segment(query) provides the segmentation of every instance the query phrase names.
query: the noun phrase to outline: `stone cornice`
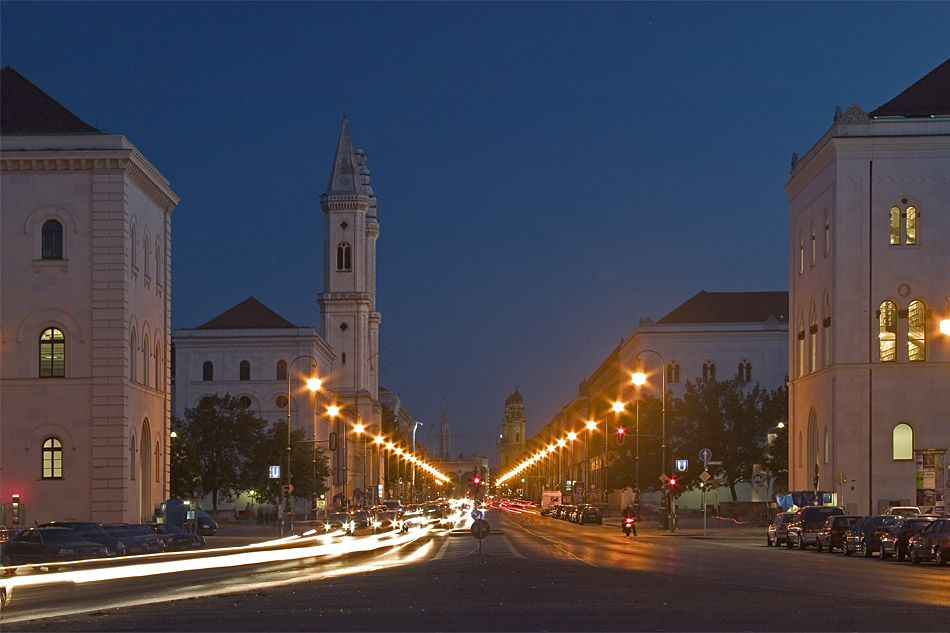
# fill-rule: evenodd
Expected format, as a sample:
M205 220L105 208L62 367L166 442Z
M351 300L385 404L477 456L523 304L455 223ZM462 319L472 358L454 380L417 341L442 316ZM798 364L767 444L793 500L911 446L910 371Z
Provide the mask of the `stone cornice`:
M320 293L318 296L318 304L323 305L323 304L341 302L350 302L355 301L368 304L371 302L371 294L366 292L332 292L330 293Z
M324 212L339 211L358 211L367 212L369 208L369 196L362 194L333 194L335 195L322 194L320 199L321 207Z
M0 156L0 171L6 172L103 171L113 172L118 171L127 173L130 180L146 194L152 201L166 212L170 212L180 199L169 188L168 183L146 159L134 149L91 150L4 150Z

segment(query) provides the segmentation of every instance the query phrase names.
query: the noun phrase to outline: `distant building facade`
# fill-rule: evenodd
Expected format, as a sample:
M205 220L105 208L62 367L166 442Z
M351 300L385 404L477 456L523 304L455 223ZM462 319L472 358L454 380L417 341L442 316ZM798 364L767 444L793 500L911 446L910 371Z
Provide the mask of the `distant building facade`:
M5 525L72 519L106 522L140 522L168 492L170 396L169 382L171 213L178 201L167 180L125 136L102 133L74 115L8 66L0 70L0 204L2 211L0 286L0 387L2 391L0 443L0 495ZM12 496L19 495L19 517L13 518Z
M522 455L525 449L526 435L526 418L523 397L516 386L515 391L508 396L505 402L500 434L497 442L499 453L501 472L505 472L517 463L518 458Z
M877 513L889 505L936 505L948 471L919 451L950 449L950 336L940 331L940 321L950 318L950 103L950 64L949 60L883 106L866 114L857 104L835 114L833 125L801 159L794 157L786 190L789 200L790 234L789 256L792 328L789 333L790 411L789 471L791 489L834 491L849 513Z

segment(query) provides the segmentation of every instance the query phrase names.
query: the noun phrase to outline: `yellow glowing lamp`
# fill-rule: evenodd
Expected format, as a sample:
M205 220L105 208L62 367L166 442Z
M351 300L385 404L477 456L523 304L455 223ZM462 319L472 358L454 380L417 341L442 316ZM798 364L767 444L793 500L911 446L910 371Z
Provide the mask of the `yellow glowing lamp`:
M562 447L566 445L566 441L563 439L559 439L557 443L558 448L559 447Z
M340 407L339 407L335 405L332 405L327 408L327 413L332 417L336 416L338 415L340 411Z
M950 318L948 318L940 321L940 332L945 335L950 336Z
M569 432L567 438L569 439L567 440L573 441L576 439L577 435L576 433L572 431L573 432Z
M379 436L375 436L374 441L374 443L379 444L381 444L380 445L384 443L384 439L380 434Z
M319 378L311 377L306 381L306 385L309 390L313 392L317 391L321 388L322 382Z
M365 428L363 424L359 423L358 423L354 425L354 430L357 434L361 434L364 430Z
M624 403L619 401L612 403L612 407L613 411L618 413L624 411Z
M639 371L632 374L632 381L635 385L640 386L646 383L647 378L645 373Z
M596 421L591 420L586 422L586 427L588 430L592 430L596 428L598 426L597 425Z

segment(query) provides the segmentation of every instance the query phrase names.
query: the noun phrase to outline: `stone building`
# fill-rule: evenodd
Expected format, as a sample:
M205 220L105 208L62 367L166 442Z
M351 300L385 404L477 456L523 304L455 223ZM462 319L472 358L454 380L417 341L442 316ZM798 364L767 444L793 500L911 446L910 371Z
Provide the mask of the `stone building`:
M785 188L789 199L790 330L789 335L790 410L789 463L791 489L837 491L837 501L851 513L874 513L891 504L936 506L947 475L941 451L950 448L950 337L939 322L950 318L950 63L945 62L887 103L866 114L857 104L836 112L831 126L802 158L793 155L790 178Z
M526 420L523 397L516 386L515 391L508 396L505 402L501 428L497 443L499 452L501 472L505 472L515 465L525 449L526 435Z
M0 407L0 496L6 525L69 519L135 523L152 514L153 507L167 496L170 405L169 375L171 214L178 201L167 180L124 135L105 133L83 121L8 66L0 70L0 206L2 210L0 285L0 389L3 395ZM19 517L12 516L12 496L19 497Z

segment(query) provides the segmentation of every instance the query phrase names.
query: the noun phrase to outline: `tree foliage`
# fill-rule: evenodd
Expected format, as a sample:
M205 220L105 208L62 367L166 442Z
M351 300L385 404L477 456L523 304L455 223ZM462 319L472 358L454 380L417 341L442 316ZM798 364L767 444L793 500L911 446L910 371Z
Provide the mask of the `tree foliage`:
M253 492L258 501L266 503L276 503L280 493L280 486L286 482L287 455L289 449L290 457L290 482L293 487L292 496L301 499L312 499L326 492L326 478L331 474L325 450L309 441L307 432L302 429L293 429L289 438L287 434L287 421L280 420L264 431L262 439L252 456L253 462L249 482L249 491ZM282 476L278 479L269 479L269 472L272 465L280 465Z

